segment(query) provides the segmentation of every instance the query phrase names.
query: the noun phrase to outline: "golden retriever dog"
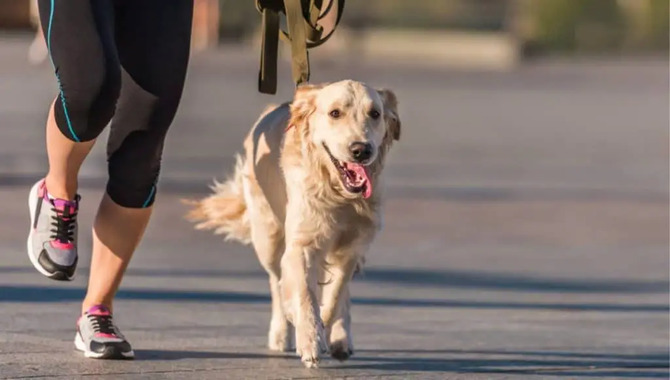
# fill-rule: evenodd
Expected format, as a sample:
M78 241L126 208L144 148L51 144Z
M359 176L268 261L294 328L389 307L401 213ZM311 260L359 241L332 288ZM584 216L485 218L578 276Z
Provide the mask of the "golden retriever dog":
M234 174L226 182L213 185L213 194L201 200L188 202L192 207L187 216L200 229L208 229L226 235L226 239L253 245L261 264L268 273L272 302L272 314L269 330L269 349L280 351L295 350L306 367L316 367L321 353L328 352L337 360L346 360L353 352L351 329L349 281L364 260L364 256L382 222L382 172L387 152L401 134L395 94L388 90L376 90L361 82L346 80L330 84L301 86L297 89L292 102L267 108L253 127L244 143L245 153L243 157L238 156Z

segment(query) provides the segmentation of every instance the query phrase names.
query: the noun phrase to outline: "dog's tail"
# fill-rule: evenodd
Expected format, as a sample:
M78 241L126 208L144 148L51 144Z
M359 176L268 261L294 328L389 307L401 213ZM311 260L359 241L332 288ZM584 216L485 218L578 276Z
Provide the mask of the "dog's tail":
M183 202L191 207L185 217L190 221L196 223L195 228L201 230L213 230L215 234L225 234L225 240L235 240L245 244L251 244L251 235L250 224L247 207L244 196L243 181L245 162L239 154L236 158L234 174L225 181L221 183L215 181L212 187L214 193L200 200L184 200Z

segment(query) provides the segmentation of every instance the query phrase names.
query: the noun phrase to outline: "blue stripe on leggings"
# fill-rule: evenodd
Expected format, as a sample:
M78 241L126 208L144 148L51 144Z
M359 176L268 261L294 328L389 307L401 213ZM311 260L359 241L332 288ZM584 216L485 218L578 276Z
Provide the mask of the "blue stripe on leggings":
M56 77L58 82L61 100L69 130L73 139L77 142L81 141L76 134L73 129L66 103L65 96L63 91L61 82L60 77L56 69L51 53L51 49L50 45L51 41L51 33L54 13L55 5L55 0L51 0L51 3L48 28L47 33L47 46L49 54L50 59L55 72Z
M149 205L154 195L156 190L156 185L152 186L152 187L149 195L145 201L142 207L145 208Z

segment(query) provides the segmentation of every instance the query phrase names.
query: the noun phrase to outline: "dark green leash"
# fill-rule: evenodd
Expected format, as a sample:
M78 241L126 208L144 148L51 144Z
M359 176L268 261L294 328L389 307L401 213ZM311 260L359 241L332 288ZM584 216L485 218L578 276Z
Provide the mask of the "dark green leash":
M256 7L262 15L262 42L258 88L261 93L275 94L277 87L277 68L278 46L279 37L291 44L292 77L297 87L309 81L310 74L309 57L307 49L319 46L326 42L333 34L340 21L343 12L345 0L256 0ZM327 35L323 36L323 27L317 23L335 9L334 4L337 4L337 17L333 28ZM280 29L280 13L285 13L288 32Z

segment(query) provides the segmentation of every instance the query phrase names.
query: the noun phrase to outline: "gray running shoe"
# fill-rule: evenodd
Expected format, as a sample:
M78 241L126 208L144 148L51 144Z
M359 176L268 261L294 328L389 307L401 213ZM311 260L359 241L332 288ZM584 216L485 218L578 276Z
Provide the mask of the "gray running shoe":
M69 281L73 279L78 259L77 252L77 212L80 198L78 194L74 201L70 201L59 199L52 200L48 198L44 180L39 180L31 189L29 195L29 206L31 222L31 227L27 242L28 255L35 268L44 275L54 280Z
M80 317L77 323L78 330L74 342L76 349L83 352L86 357L98 359L134 359L134 353L131 346L113 322L111 313L109 309L103 305L97 305L92 307Z

